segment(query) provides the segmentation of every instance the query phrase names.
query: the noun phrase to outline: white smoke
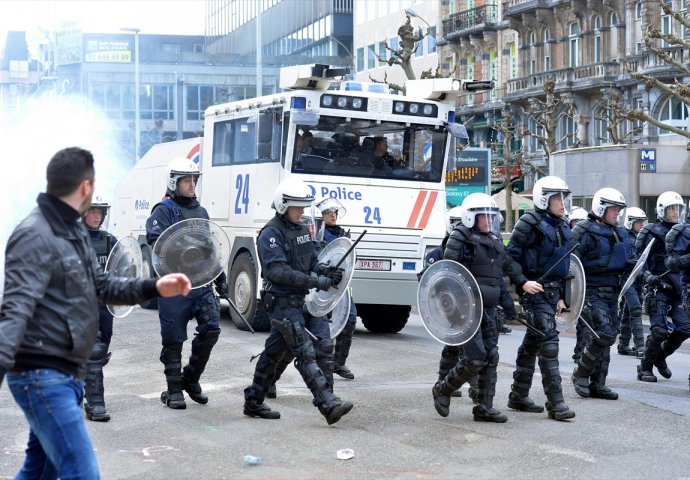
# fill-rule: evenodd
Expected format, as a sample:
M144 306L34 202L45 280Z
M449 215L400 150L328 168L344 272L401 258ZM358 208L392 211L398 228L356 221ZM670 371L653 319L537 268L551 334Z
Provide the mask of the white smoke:
M4 250L8 239L15 226L35 207L37 194L45 190L46 182L45 170L50 158L58 151L66 147L77 146L91 151L95 157L97 191L112 204L116 185L133 164L133 159L128 157L118 143L114 126L101 112L88 107L85 101L72 97L60 96L56 89L51 88L46 91L39 91L30 98L18 97L19 104L12 115L0 110L0 129L3 133L3 186L0 190L0 275L0 299L4 286Z

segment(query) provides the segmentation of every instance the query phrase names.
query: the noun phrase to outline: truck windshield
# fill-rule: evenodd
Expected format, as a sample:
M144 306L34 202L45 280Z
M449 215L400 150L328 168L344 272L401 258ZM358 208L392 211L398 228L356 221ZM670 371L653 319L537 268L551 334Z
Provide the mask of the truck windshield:
M323 175L330 175L409 180L441 183L448 135L445 127L427 125L336 117L321 115L316 127L301 125L296 125L294 152L292 162L292 172Z

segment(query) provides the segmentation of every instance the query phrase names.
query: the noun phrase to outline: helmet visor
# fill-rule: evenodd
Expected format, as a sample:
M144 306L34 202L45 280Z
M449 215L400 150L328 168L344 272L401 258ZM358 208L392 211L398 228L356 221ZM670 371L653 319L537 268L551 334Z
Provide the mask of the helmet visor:
M664 220L671 223L685 223L685 206L681 204L668 205L664 210Z
M500 232L501 216L499 210L495 208L477 208L470 211L475 214L474 221L474 228L481 233L486 233L484 234L492 233L500 237Z
M553 215L560 218L565 217L568 213L572 211L572 200L570 192L564 192L558 191L549 195L547 211Z
M310 234L312 240L316 240L317 236L317 228L315 219L316 217L315 212L315 208L313 204L311 204L311 208L306 209L300 219L300 224L306 226Z

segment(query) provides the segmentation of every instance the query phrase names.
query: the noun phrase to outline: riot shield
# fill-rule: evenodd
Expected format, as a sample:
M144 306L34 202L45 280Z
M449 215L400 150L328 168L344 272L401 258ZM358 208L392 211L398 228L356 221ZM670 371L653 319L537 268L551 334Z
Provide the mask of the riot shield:
M136 239L131 236L125 236L118 241L113 247L106 261L104 270L116 276L121 277L134 278L143 277L143 260L140 247ZM108 310L115 318L123 318L133 311L134 306L107 305Z
M328 314L331 339L335 339L342 331L346 325L349 315L352 301L349 291L341 297L341 298L330 313Z
M193 289L202 287L212 282L223 270L224 266L228 264L230 249L230 244L227 234L219 225L206 219L194 218L181 221L168 227L160 236L154 245L152 255L152 263L155 271L160 276L172 273L183 273L189 277Z
M419 282L417 298L419 313L425 328L433 338L446 345L462 345L471 339L477 331L480 325L483 312L483 302L479 287L474 277L464 266L457 262L450 260L442 260L433 263L426 269Z
M648 257L655 240L653 237L648 244L639 258L635 266L628 277L626 281L622 287L618 297L618 302L620 302L624 295L626 291L630 288L637 278L642 272L645 266Z
M578 257L574 254L570 254L570 265L565 288L569 288L569 292L566 292L566 298L569 298L569 305L568 310L563 312L560 316L555 317L557 329L560 331L565 331L575 326L579 318L584 305L586 284L584 269Z
M355 251L353 250L342 262L339 267L343 269L343 277L340 283L326 291L322 290L311 289L305 298L305 302L307 309L312 316L324 316L334 308L341 298L347 291L353 274L355 262ZM351 240L346 237L340 237L330 242L319 254L318 258L319 262L327 265L334 266L342 259L352 244Z

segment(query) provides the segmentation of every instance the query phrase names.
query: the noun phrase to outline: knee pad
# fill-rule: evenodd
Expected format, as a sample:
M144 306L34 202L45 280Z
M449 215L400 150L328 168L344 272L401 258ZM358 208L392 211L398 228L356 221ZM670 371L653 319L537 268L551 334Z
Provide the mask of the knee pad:
M650 330L650 334L654 341L658 342L660 344L667 339L669 334L665 327L657 326L652 326Z
M558 358L559 346L558 342L548 341L550 342L545 342L541 344L540 353L542 358L550 360Z
M315 354L317 358L332 357L334 350L334 342L330 339L322 339L315 342Z
M494 346L487 354L487 360L486 364L489 366L497 366L499 361L499 357L498 348Z
M195 306L194 311L194 315L200 323L209 323L217 325L220 318L220 307L219 300L211 294L202 297Z
M299 363L306 359L316 360L316 351L312 342L308 339L309 340L304 341L298 345L290 349L291 354L297 358L296 362Z
M641 306L637 306L630 309L629 308L629 313L630 317L634 318L638 318L641 317L642 313L642 309Z
M208 346L214 346L217 342L221 331L218 327L217 329L213 328L211 328L202 331L197 334L197 338L201 341L203 345Z
M487 364L486 362L474 360L467 365L467 370L471 375L475 375L481 371Z
M594 337L591 342L601 347L607 347L611 346L615 344L616 335L610 335L602 331L598 331L599 338Z

